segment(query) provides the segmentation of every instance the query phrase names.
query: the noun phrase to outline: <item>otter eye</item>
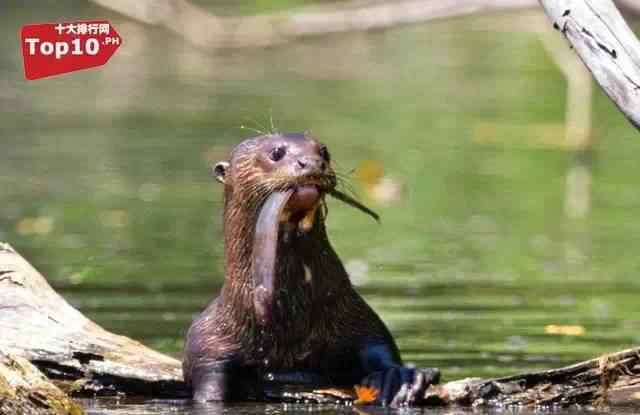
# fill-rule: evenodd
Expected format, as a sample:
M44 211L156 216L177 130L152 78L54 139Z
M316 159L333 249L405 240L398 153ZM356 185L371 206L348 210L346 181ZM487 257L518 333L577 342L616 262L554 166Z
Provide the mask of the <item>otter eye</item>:
M286 153L286 148L283 146L279 146L273 148L270 153L270 158L274 161L278 161L282 159Z
M320 149L320 155L325 161L330 162L330 155L328 150L326 146L322 146Z

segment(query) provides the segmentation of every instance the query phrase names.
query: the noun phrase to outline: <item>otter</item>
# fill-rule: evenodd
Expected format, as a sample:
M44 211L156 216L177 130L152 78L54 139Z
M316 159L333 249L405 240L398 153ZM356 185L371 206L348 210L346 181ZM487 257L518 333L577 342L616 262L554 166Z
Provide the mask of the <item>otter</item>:
M303 384L318 386L349 386L360 384L378 389L377 404L396 406L419 404L428 386L439 381L438 369L417 369L403 365L398 348L387 327L353 287L341 261L329 242L324 220L327 214L325 196L331 195L377 218L373 212L352 198L336 189L336 178L328 148L306 133L277 134L273 133L247 139L233 148L229 160L216 164L212 172L224 186L224 254L225 280L219 296L194 320L187 334L183 365L185 381L192 387L194 401L221 401L265 398L264 392L272 383Z

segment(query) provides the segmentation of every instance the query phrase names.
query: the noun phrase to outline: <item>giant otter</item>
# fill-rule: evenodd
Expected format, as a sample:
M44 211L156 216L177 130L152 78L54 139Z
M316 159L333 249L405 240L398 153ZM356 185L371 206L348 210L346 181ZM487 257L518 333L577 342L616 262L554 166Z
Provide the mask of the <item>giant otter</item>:
M213 170L216 178L224 184L224 209L225 281L219 296L194 320L187 334L183 367L186 382L191 385L195 401L259 399L271 382L304 383L319 386L364 384L378 389L378 404L396 406L418 404L430 384L438 381L439 373L436 369L416 369L403 366L397 346L385 325L352 286L343 265L328 240L324 221L326 214L325 195L329 194L375 216L365 207L336 189L336 177L327 148L307 134L295 134L269 134L247 139L235 147L228 162L218 163Z

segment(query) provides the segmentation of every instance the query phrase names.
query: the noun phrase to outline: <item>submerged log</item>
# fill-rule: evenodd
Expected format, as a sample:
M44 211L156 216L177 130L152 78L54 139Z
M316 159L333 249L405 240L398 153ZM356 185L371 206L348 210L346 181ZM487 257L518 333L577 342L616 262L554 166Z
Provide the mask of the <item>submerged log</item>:
M189 391L182 379L181 366L178 360L155 351L131 339L108 332L82 315L53 290L41 274L7 244L0 243L0 356L13 355L28 360L64 391L74 396L92 396L121 394L150 397L189 397ZM494 379L469 378L432 387L426 392L426 405L486 406L559 406L608 404L640 406L640 348L633 348L563 368ZM353 391L329 390L303 390L284 387L274 387L267 392L269 399L280 401L297 401L327 403L351 403L358 398ZM3 409L3 368L8 366L0 359L0 413L12 413ZM57 400L55 393L41 388L39 394ZM24 392L29 382L25 371Z

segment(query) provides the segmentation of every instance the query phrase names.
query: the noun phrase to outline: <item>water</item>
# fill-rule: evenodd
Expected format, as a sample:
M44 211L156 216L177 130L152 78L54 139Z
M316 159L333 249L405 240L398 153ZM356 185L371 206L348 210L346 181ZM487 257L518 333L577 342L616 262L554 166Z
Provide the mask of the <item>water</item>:
M524 415L541 414L582 415L586 414L593 415L611 414L611 411L601 411L590 409L553 410L537 411L526 409L495 409L486 411L431 408L426 411L420 408L404 408L398 411L393 411L388 409L372 407L359 408L330 405L274 404L257 405L248 403L229 404L211 403L194 406L177 401L164 401L160 400L143 402L129 402L119 403L105 399L98 401L86 401L88 415L101 415L107 413L111 415L142 415L162 413L180 415L218 415L235 414L249 415L266 414L270 415L289 414L333 414L356 415L387 415L397 413L404 415L421 415L426 413L430 415L467 415L481 413L491 415ZM614 412L619 415L631 415L637 413L630 409L618 409Z
M164 31L136 23L84 2L68 1L27 6L23 3L0 5L0 108L0 239L11 243L47 276L66 299L104 327L179 357L190 318L208 303L222 284L221 187L207 175L209 163L224 159L232 146L252 133L239 125L265 129L271 113L279 130L309 130L329 146L334 160L364 201L382 214L382 225L335 202L330 204L329 235L360 291L390 327L406 361L442 369L445 381L471 376L498 376L559 366L639 344L640 312L637 305L640 234L637 159L640 149L636 133L598 90L593 101L594 158L590 214L584 219L568 219L564 211L567 175L575 158L564 142L565 82L543 48L537 34L494 30L499 22L490 17L462 19L372 33L362 33L307 40L279 48L205 54ZM109 17L126 42L105 68L33 82L24 81L16 34L23 23L102 17ZM196 408L185 402L143 401L86 401L91 413L275 413L308 409L300 406L266 405L212 405Z

